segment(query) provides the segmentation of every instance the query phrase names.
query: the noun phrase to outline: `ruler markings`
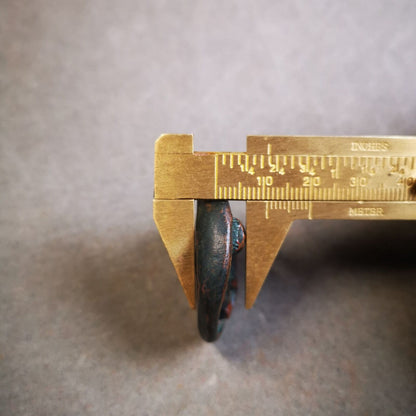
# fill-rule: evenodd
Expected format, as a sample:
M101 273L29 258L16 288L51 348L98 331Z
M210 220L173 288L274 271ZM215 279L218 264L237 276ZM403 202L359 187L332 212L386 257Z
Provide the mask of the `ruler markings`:
M371 155L365 156L313 155L286 155L272 154L268 148L268 166L265 166L264 154L249 155L242 153L215 153L214 158L214 199L232 199L245 200L249 199L268 200L275 200L279 199L297 201L307 200L338 201L358 200L377 201L409 201L414 199L409 192L409 180L416 176L416 156L377 156ZM288 177L283 186L275 186L284 176ZM234 170L232 176L225 175L228 169ZM257 178L259 185L254 187L253 180ZM274 187L269 185L270 180L275 183ZM383 185L381 175L386 178ZM332 187L324 186L332 182ZM353 178L358 184L352 183ZM264 173L260 170L261 164Z
M336 156L336 163L335 178L338 179L339 179L340 175L340 160L339 156Z

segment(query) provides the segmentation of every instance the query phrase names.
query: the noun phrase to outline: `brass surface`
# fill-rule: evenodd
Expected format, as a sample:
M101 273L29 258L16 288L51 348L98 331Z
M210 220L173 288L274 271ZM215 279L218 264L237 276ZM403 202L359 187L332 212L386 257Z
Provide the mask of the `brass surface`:
M155 200L153 202L154 219L162 239L166 247L177 274L188 300L191 308L195 308L194 254L194 200Z
M247 201L246 307L251 308L255 300L292 222L297 219L346 219L361 220L416 219L416 137L368 137L300 137L248 136L247 141L247 152L193 152L192 135L162 135L155 144L155 175L154 216L160 232L191 306L195 303L194 292L193 234L194 226L193 199L222 199Z

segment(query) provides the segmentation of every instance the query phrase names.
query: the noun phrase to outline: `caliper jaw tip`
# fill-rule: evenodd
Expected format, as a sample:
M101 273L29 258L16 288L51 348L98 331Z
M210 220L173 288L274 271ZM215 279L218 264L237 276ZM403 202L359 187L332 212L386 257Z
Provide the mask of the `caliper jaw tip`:
M276 257L294 219L281 212L276 211L274 220L269 220L265 215L265 205L269 202L261 201L247 201L246 206L247 237L246 250L246 274L245 297L245 307L249 309L253 306Z
M194 245L194 200L163 200L153 199L153 216L163 242L168 252L191 308L195 308L195 262L194 258L195 254Z

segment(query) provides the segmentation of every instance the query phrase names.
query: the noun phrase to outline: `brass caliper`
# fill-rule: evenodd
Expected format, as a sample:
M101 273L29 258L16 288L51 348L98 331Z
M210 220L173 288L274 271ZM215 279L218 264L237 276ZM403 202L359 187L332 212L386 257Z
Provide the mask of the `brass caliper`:
M195 246L194 235L195 227L194 200L237 200L246 201L246 257L245 304L248 309L252 307L292 222L297 219L399 220L416 219L416 137L393 136L385 137L328 137L248 136L246 152L193 152L193 135L165 135L158 137L155 149L154 218L191 307L196 307L195 288Z

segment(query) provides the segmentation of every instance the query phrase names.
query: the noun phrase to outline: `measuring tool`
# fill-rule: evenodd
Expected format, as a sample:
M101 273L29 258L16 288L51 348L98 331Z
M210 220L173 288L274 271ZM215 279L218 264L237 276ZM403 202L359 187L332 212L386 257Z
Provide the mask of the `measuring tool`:
M195 308L194 200L246 200L246 308L252 307L292 222L297 219L401 220L416 220L416 137L393 136L385 137L308 137L248 136L246 152L193 152L193 135L161 135L155 144L155 159L154 218L191 307Z

